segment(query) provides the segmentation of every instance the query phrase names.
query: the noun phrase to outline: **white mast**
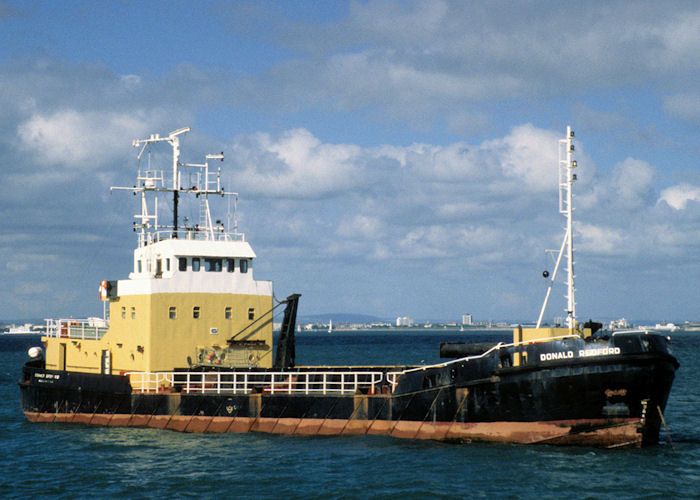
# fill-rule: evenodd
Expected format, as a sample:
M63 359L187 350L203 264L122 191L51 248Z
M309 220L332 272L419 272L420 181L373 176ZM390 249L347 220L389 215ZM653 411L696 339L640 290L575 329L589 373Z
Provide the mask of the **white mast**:
M162 187L158 188L158 184L164 185L164 179L163 175L148 169L143 177L139 171L138 181L144 183L140 189L135 188L134 193L140 190L142 197L142 211L141 215L136 217L141 219L141 224L133 229L140 228L141 232L140 244L145 243L146 233L146 229L148 226L148 221L152 219L154 222L154 229L158 230L157 207L157 191L164 190L174 192L174 210L173 233L174 237L177 237L178 216L177 212L179 188L180 181L179 174L179 168L180 144L178 136L189 131L190 127L185 127L172 132L166 137L162 137L158 134L152 134L148 139L134 140L132 143L134 147L142 146L137 158L140 160L143 153L149 144L160 142L166 142L170 143L173 152L172 165L172 188L168 190ZM156 199L154 207L154 215L148 215L146 196L146 191L156 191ZM111 189L129 189L127 188L113 188Z
M560 158L559 166L560 176L565 173L565 182L560 184L560 197L562 188L564 189L566 198L565 206L563 208L560 202L560 213L564 214L567 220L567 235L568 237L567 248L567 327L572 331L576 325L576 306L575 301L574 270L573 232L572 221L573 216L572 195L572 185L576 177L573 173L573 169L576 165L573 161L573 154L574 150L573 139L574 134L570 126L567 126L567 138L559 142L560 148L560 155L562 144L565 149L566 159L563 164Z
M558 254L554 270L550 279L546 295L536 326L540 328L551 291L562 257L566 252L567 266L567 306L566 310L567 318L567 326L572 332L576 327L576 310L574 276L573 223L572 186L576 178L573 170L578 164L573 158L575 148L573 143L574 133L568 125L566 138L559 141L558 145L559 155L558 169L559 173L559 212L566 217L566 230L564 240Z
M208 195L233 196L237 198L237 193L226 191L221 184L220 169L210 173L209 160L224 160L223 153L206 155L204 163L180 163L180 135L190 131L189 126L172 132L166 138L153 133L148 139L133 140L133 147L142 147L138 155L139 160L148 146L160 142L168 142L172 148L172 186L168 187L169 181L163 171L149 169L143 172L139 169L136 187L114 187L110 189L126 190L141 194L141 213L134 216L141 221L134 224L134 230L139 230L139 247L151 243L154 236L161 239L165 237L178 238L180 231L178 217L178 208L180 193L194 195L199 198L200 206L198 224L193 228L185 226L182 236L192 239L203 239L212 240L233 238L243 240L243 235L238 233L236 226L234 234L225 233L224 225L219 221L212 223ZM158 195L160 191L173 193L173 226L161 225L158 220ZM189 180L194 182L182 187L183 178L182 168L189 168L194 170ZM153 193L153 214L149 213L147 193ZM161 227L173 229L169 235L154 235Z

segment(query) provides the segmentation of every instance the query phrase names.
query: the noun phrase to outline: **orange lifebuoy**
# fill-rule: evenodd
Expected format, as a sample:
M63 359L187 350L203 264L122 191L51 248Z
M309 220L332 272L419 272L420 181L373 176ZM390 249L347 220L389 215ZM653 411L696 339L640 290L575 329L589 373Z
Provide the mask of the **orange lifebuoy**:
M99 299L102 300L107 300L107 293L108 285L107 280L104 280L100 283L99 288Z

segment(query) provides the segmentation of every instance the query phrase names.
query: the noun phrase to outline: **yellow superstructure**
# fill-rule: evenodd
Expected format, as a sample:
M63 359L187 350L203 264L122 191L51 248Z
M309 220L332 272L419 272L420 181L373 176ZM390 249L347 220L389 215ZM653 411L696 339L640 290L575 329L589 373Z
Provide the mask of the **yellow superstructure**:
M126 280L102 282L99 295L109 306L109 319L71 320L50 320L44 337L46 368L82 372L117 374L128 372L159 372L199 366L269 368L273 365L272 282L254 280L252 266L255 254L235 224L232 232L225 231L220 219L212 222L208 195L218 198L237 197L236 193L225 191L220 182L220 172L210 172L209 159L223 160L223 155L207 155L204 164L184 163L179 160L179 137L190 128L182 128L164 137L155 134L146 139L134 141L134 146L142 148L139 157L153 144L166 142L173 148L172 172L151 169L138 171L137 184L128 188L112 188L130 191L141 196L141 213L135 216L134 231L138 231L138 244L133 254L133 271ZM164 226L158 219L158 194L164 192L173 194L173 224ZM189 216L198 224L191 223L186 215L179 224L178 199L186 194L191 196L196 211Z
M177 368L186 368L195 364L219 364L226 366L270 368L273 360L272 296L233 294L178 294L170 293L121 297L111 302L111 316L109 330L100 338L80 338L72 324L57 333L59 337L46 337L46 368L84 372L117 374L134 371L171 371ZM230 347L227 341L232 338L245 346L239 348ZM210 353L221 353L228 350L229 355L224 359L216 355L209 359ZM250 347L252 341L258 343L254 348ZM105 367L105 356L110 362ZM198 317L193 313L198 308Z

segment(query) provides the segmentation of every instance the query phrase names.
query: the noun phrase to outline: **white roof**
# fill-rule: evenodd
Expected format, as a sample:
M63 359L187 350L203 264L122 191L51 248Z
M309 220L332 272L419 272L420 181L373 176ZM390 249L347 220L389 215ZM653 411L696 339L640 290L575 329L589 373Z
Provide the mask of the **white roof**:
M138 248L136 252L143 251L151 255L193 256L210 257L249 258L255 258L256 255L249 243L244 241L202 240L174 239L168 239Z

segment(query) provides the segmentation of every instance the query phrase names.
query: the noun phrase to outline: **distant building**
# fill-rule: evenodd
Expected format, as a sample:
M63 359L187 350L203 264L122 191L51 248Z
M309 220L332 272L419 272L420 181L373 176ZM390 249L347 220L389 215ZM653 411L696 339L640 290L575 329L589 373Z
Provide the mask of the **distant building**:
M399 327L410 327L414 326L414 322L413 318L407 317L397 317L396 322L396 326Z
M473 318L471 314L464 314L462 317L462 325L467 326L467 325L471 326L473 323Z
M625 318L621 318L621 319L611 321L609 324L608 329L611 330L617 330L630 328L630 324L629 323Z

